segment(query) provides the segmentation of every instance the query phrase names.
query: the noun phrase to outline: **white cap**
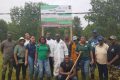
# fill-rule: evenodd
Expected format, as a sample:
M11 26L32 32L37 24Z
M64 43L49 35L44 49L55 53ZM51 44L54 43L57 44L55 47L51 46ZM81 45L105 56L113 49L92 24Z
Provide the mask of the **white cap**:
M117 37L113 35L112 35L108 38L110 39L114 39L112 40L117 39Z
M73 36L72 38L73 42L75 40L77 40L77 36Z
M25 40L24 37L20 37L19 40Z

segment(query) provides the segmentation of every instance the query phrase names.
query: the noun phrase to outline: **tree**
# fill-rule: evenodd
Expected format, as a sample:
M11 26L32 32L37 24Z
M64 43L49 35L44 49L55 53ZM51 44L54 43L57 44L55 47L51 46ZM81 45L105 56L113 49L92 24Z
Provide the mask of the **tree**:
M81 24L80 18L77 16L75 16L73 22L73 31L74 35L79 36L81 36L82 27L80 26Z
M39 21L41 13L40 15L40 7L41 3L35 3L29 2L31 3L25 3L25 6L23 7L15 7L10 10L10 12L12 23L9 24L9 30L14 32L15 33L14 37L17 37L15 36L16 34L20 37L21 36L25 36L23 35L27 32L31 34L36 36L37 38L39 36L40 28L39 29L40 25L40 21Z
M85 19L90 21L94 23L92 24L95 24L97 29L98 29L98 32L99 30L101 34L108 37L108 36L113 35L120 35L120 27L119 29L120 25L119 26L120 22L120 0L91 0L92 9L90 11L94 12L93 14L87 15L86 14Z
M7 29L8 25L7 24L4 20L0 20L0 41L4 40L6 38L7 34Z

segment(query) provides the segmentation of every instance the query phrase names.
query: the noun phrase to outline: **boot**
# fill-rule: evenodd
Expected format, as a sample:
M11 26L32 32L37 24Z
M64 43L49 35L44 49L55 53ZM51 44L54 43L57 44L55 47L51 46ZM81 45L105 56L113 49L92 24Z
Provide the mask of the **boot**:
M8 72L8 80L11 80L11 75L13 74L9 74Z
M5 80L5 75L2 75L2 80Z

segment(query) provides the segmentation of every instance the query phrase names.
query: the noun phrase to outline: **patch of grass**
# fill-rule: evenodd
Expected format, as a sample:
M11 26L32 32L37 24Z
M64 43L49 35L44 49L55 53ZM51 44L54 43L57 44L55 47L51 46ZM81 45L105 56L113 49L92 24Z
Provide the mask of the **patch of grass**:
M1 52L0 53L0 80L1 80L2 72L2 58L3 60ZM16 80L15 71L15 69L13 69L12 80ZM98 72L96 68L95 75L95 79L98 80ZM78 78L79 76L79 80L81 80L81 75L79 70ZM28 68L27 71L27 76L26 80L28 80ZM22 73L20 76L20 80L22 80ZM8 76L7 78L7 73L9 72L6 72L6 80L7 80ZM7 70L8 71L8 67ZM52 78L52 80L53 80L53 79Z

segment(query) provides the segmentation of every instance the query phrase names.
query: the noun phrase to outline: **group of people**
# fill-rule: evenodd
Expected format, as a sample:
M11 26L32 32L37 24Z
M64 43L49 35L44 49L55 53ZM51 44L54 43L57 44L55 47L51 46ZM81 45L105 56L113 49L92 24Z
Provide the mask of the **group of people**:
M29 80L43 80L43 79L45 75L47 80L52 80L52 76L53 77L57 80L78 80L79 73L78 72L80 68L81 70L81 74L82 80L91 80L89 79L95 80L95 70L96 66L98 67L99 79L96 80L108 80L108 72L110 72L110 80L119 80L118 77L120 77L120 75L119 74L116 78L115 75L117 75L112 73L114 72L115 74L117 69L119 73L120 71L120 46L117 41L117 37L113 35L109 37L108 41L102 36L98 34L97 30L93 30L92 34L93 36L89 39L87 40L85 36L81 36L81 37L74 36L72 37L72 41L66 43L63 39L62 41L60 34L56 34L54 39L52 39L50 32L46 33L46 36L41 36L37 42L34 36L35 35L31 35L28 33L25 34L25 37L20 37L18 41L16 42L12 39L12 35L8 32L7 39L2 42L1 45L1 52L3 53L3 57L2 76L2 80L5 80L6 71L9 64L8 80L11 80L12 72L14 66L16 70L16 80L20 80L20 77L19 79L21 69L22 67L22 80L26 80L26 71L28 67Z

